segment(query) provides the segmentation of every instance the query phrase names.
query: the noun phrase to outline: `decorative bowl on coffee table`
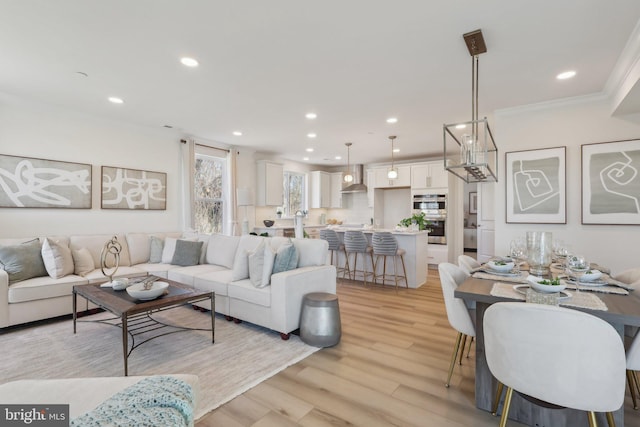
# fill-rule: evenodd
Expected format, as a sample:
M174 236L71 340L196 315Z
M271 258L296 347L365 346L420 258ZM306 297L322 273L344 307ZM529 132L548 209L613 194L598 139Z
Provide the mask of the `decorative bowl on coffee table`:
M160 281L155 281L146 286L150 288L145 290L145 283L141 282L130 286L126 288L127 293L132 297L143 301L152 300L162 295L168 287L170 285L166 282Z

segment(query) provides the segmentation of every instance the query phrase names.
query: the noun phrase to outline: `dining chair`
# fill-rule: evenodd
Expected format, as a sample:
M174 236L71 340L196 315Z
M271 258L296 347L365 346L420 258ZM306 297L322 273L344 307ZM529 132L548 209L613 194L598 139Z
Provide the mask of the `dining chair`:
M440 263L438 266L439 275L444 298L447 317L450 324L458 333L454 347L447 379L445 386L449 387L453 370L458 353L460 352L460 365L462 360L467 336L474 338L476 334L475 327L472 320L464 300L454 297L454 290L469 276L464 270L454 264L448 263Z
M481 264L475 259L467 255L459 255L458 258L458 265L469 274L471 274L473 270L481 266Z
M483 325L486 362L490 371L499 382L507 386L500 426L506 426L513 391L554 405L588 412L589 426L597 426L595 412L605 412L609 426L615 426L612 412L617 410L623 405L625 389L625 355L622 340L614 328L602 319L576 310L554 306L516 302L494 303L485 311ZM559 328L570 333L559 333Z

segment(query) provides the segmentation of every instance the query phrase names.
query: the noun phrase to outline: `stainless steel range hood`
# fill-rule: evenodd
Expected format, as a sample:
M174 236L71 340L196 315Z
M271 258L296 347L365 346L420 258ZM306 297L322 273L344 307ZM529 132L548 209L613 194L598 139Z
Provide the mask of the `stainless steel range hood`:
M367 187L363 183L363 164L357 164L352 167L351 173L353 177L353 182L341 191L344 194L356 193L367 192Z

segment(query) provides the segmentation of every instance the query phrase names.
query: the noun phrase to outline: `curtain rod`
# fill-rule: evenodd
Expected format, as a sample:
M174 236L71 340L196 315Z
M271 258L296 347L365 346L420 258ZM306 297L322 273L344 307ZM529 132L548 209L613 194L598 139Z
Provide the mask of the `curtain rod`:
M211 148L227 152L229 152L232 150L223 148L211 146L197 143L194 144L197 146ZM180 143L184 144L188 143L186 139L180 139Z

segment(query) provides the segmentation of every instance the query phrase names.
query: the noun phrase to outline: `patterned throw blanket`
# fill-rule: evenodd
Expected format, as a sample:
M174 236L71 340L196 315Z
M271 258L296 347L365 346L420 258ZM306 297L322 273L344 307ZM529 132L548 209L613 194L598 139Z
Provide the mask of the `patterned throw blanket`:
M72 420L70 425L76 427L125 427L134 426L138 427L171 426L193 426L195 397L191 386L182 380L167 376L154 376L146 378L114 395L92 411Z

